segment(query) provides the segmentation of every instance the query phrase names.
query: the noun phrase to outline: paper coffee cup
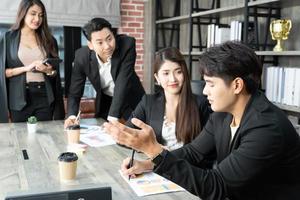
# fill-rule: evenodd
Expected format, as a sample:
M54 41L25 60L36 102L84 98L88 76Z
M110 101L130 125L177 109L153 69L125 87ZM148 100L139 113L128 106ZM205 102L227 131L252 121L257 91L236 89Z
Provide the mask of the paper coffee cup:
M78 125L70 125L72 126L68 126L66 129L67 133L68 143L69 144L79 143L80 139L80 126Z
M63 180L71 180L75 179L76 175L77 165L78 155L77 157L76 153L70 152L65 152L61 154L60 154L58 158L59 163L59 167L60 179Z

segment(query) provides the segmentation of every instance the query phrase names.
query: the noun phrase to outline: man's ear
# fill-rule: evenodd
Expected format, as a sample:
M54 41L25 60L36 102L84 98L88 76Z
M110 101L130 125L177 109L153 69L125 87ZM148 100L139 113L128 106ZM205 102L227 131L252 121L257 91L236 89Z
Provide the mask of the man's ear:
M237 94L241 93L242 90L246 88L245 87L244 80L242 78L238 77L234 79L232 83L234 88L234 93Z
M87 41L87 44L90 50L94 50L93 45L90 41Z

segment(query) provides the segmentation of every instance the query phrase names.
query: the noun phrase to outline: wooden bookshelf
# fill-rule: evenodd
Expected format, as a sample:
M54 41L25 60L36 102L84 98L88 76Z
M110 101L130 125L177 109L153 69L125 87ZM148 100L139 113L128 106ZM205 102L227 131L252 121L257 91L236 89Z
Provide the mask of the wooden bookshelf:
M262 56L300 56L300 51L284 51L280 52L270 51L256 51L256 54Z
M300 117L300 107L287 105L283 104L279 104L279 103L272 102L272 103L281 109L288 112L289 113L296 116Z
M191 15L192 18L196 17L207 16L218 16L222 13L231 12L237 10L242 10L245 6L245 4L243 3L239 3L239 4L231 6L228 6L220 8L204 11L193 13ZM177 21L190 19L189 18L190 16L189 14L185 14L187 15L184 15L173 17L168 18L160 20L156 20L155 24L159 24L175 22ZM257 1L253 1L248 3L249 8L250 7L264 5L273 3L280 2L280 0L259 0Z
M296 24L299 24L296 19L297 14L292 14L299 11L292 10L292 12L285 12L285 15L281 15L284 8L288 8L300 5L300 4L295 1L289 0L253 0L247 3L247 0L246 0L234 5L232 5L223 3L221 7L213 9L200 8L203 10L199 12L193 12L193 9L190 9L190 13L186 13L180 16L168 17L167 18L163 17L155 21L155 23L160 29L172 27L168 26L163 27L164 24L174 26L180 24L188 25L187 30L183 30L180 34L187 34L187 46L184 44L176 45L185 50L180 52L189 60L188 66L191 71L193 68L193 63L199 58L196 58L205 52L206 47L204 42L205 38L205 34L197 48L193 42L194 41L198 42L193 35L196 32L193 27L197 22L198 19L210 19L207 23L225 26L219 20L221 19L232 18L236 15L242 15L238 17L244 18L243 19L245 27L248 27L249 19L251 17L264 17L272 15L269 19L273 20L283 16L294 16L294 20ZM299 44L288 45L294 49L280 52L270 51L272 50L264 51L255 51L256 54L264 59L266 58L266 63L270 63L273 62L273 65L280 65L279 61L282 62L286 59L290 59L292 66L300 56ZM300 118L300 107L292 106L281 104L275 104L280 108ZM265 39L262 35L261 41L259 38L256 40L261 42L257 45L256 49L271 49L269 44L265 42L265 46L262 48L262 41L266 41L270 38ZM296 37L295 33L291 32L288 41L292 42ZM275 9L270 13L264 13L266 8ZM292 31L299 31L299 27L293 25ZM263 10L258 14L254 15L254 10L259 10L259 9ZM249 38L245 31L243 31L243 38ZM181 1L187 4L193 1ZM266 36L269 32L261 33L261 34ZM201 34L206 30L199 29ZM263 31L268 31L268 28L264 27ZM207 25L205 21L203 26ZM162 48L161 46L157 45L157 47ZM203 36L198 36L198 39ZM188 7L186 4L184 8ZM171 41L168 45L172 44ZM296 63L295 66L299 66ZM251 21L253 24L253 19ZM185 39L181 41L185 41Z

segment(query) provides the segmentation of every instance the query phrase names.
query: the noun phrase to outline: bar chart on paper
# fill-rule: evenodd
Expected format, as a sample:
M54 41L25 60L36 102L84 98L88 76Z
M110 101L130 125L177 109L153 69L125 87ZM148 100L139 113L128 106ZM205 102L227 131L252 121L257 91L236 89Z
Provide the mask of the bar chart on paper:
M138 196L144 196L163 193L171 192L184 191L184 189L176 184L168 180L163 177L158 175L153 172L149 172L139 175L135 178L128 179L128 177L124 176L121 171L119 171L124 180L127 182L137 195Z

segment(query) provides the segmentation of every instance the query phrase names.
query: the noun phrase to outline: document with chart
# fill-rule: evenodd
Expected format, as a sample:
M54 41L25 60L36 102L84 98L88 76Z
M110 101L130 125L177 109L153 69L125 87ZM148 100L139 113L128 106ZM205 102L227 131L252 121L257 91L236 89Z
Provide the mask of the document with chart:
M103 128L99 126L93 125L80 125L81 128L80 133L80 141L81 141L90 146L95 147L100 147L109 145L116 144L115 142L109 134L105 132Z
M124 179L130 186L138 196L143 196L157 194L163 193L180 191L184 191L184 189L176 184L168 180L161 176L160 176L153 172L148 172L141 175L139 175L135 178L128 179L128 177L124 176L121 171L119 171L121 175Z

